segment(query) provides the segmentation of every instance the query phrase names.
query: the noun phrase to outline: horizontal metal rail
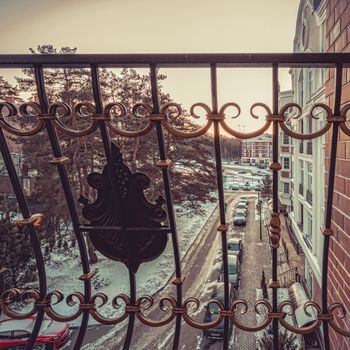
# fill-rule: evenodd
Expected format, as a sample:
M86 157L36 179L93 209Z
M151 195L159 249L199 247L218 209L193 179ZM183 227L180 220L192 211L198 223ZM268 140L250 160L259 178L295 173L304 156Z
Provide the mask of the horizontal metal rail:
M0 67L15 68L19 68L30 67L36 64L46 67L85 67L89 68L92 65L99 65L113 67L120 67L124 66L133 67L148 67L155 64L159 67L208 67L212 64L216 64L217 68L224 67L272 67L275 63L280 67L335 67L337 63L341 63L345 66L350 65L350 53L336 53L332 54L324 53L271 53L267 54L255 53L242 53L238 54L222 53L213 53L209 54L201 53L180 53L178 54L73 54L53 54L48 55L16 54L18 55L6 54L0 55Z

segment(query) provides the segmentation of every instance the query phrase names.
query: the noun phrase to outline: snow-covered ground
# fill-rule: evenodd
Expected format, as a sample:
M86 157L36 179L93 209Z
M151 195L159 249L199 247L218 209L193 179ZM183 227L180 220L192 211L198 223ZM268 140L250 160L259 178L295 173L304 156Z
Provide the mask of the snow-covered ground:
M284 301L289 300L289 297L288 288L279 288L277 298L278 296L278 304L279 304ZM266 318L266 308L262 307L261 308L261 313L256 315L257 324L259 324L263 322ZM256 343L257 349L260 349L258 341L264 336L264 334L267 330L268 329L263 329L263 330L256 332ZM257 300L262 299L263 299L262 289L256 289L256 296ZM287 314L285 318L286 321L291 324L294 325L293 318ZM272 305L272 290L269 288L268 290L269 300ZM299 350L300 345L298 337L297 339L296 337L295 344ZM279 332L284 332L285 328L279 324ZM286 308L285 311L288 312L288 308ZM291 333L288 330L287 333Z
M112 298L117 295L122 293L129 294L129 281L128 272L124 264L112 261L99 254L99 262L91 266L91 270L97 272L92 281L93 287L93 293L98 292L103 292L107 294L109 301L106 305L99 309L102 314L109 317L116 315L118 311L113 309L111 302ZM83 291L83 283L79 281L79 277L82 273L80 260L77 252L73 253L71 252L64 253L53 252L51 259L47 264L48 291L61 290L65 296L74 291ZM137 295L140 296L146 294L151 295L163 288L174 272L174 264L172 242L170 235L169 236L168 244L163 254L155 260L141 265L136 275L137 287ZM217 203L207 203L202 206L204 213L203 215L189 217L185 215L176 215L178 238L181 257L183 257L200 232L203 226L215 208ZM76 309L76 307L70 307L63 301L55 306L55 309L62 314L72 314ZM79 324L79 320L75 320L72 324Z

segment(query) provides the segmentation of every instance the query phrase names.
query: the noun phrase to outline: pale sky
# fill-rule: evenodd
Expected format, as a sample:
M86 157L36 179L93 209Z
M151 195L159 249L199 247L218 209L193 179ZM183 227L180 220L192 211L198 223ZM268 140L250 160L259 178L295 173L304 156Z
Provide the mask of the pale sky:
M57 47L66 46L77 47L80 53L189 53L292 52L298 6L300 0L220 0L216 1L204 0L88 0L81 1L67 0L0 0L0 21L1 25L0 38L0 54L27 53L29 47L35 48L40 44L51 44ZM233 100L243 107L243 114L233 125L246 125L246 131L256 129L259 123L248 116L250 105L255 102L264 102L271 106L271 71L267 69L222 69L218 71L219 105ZM198 101L210 103L209 69L167 69L161 72L169 75L164 87L176 101L188 108ZM290 89L290 79L286 69L280 72L281 89ZM0 74L8 78L10 73L0 69Z

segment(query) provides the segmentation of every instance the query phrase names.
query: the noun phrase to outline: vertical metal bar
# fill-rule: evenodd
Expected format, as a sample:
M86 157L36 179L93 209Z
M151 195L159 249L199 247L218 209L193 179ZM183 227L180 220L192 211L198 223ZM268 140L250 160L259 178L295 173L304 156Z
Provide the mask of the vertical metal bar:
M222 226L226 226L225 206L223 185L222 172L221 146L220 141L220 136L219 121L214 119L214 144L216 167L217 184L218 190L219 203L220 225ZM221 231L222 247L222 256L224 271L224 305L227 311L230 307L230 284L228 274L228 265L227 242L227 235L226 231ZM210 64L211 78L211 89L212 109L212 113L214 114L218 113L217 81L217 69L216 64ZM227 350L229 343L229 325L230 321L228 317L225 317L224 322L224 332L223 349Z
M109 178L111 186L112 186L111 191L116 193L116 189L114 171L114 166L112 158L111 149L111 145L110 136L107 128L103 120L99 120L98 123L101 134L102 140L107 161ZM91 70L92 84L93 94L97 113L102 115L103 111L103 104L101 95L98 69L98 65L91 65ZM123 350L129 350L132 339L135 321L135 314L130 312L128 319L128 324L126 336L124 341ZM136 303L136 282L135 273L128 267L130 286L130 300L133 305ZM115 202L115 207L118 208L118 203ZM115 195L113 198L117 198Z
M123 350L128 350L130 347L132 339L135 321L135 313L131 313L129 314L127 331L123 347ZM129 267L128 269L129 276L130 292L130 301L132 305L135 305L136 301L136 279L135 274Z
M99 75L98 70L98 65L91 65L91 72L92 84L93 94L96 110L98 114L103 114L103 106L100 89ZM108 164L112 164L111 151L111 145L110 136L107 128L103 120L98 120L98 123L101 134L103 144L106 157Z
M273 97L272 106L272 113L277 116L278 113L278 95L279 91L278 76L278 65L273 63L272 70L272 99ZM278 163L278 121L273 121L272 130L272 139L273 163ZM278 213L278 170L274 169L273 172L273 192L272 196L273 200L273 212ZM272 281L276 282L278 278L277 273L277 248L272 248ZM278 350L278 336L279 338L278 329L278 320L274 318L272 322L273 336L273 340L274 350ZM277 312L278 295L277 297L278 288L274 287L272 290L272 302L273 312Z
M86 246L83 234L80 230L80 223L76 205L75 197L71 188L67 172L64 165L65 164L57 163L57 170L59 174L72 222L73 228L78 244L83 271L84 274L88 274L90 270ZM37 91L42 113L48 113L49 104L46 93L43 72L42 66L35 66L35 78L37 87ZM46 119L45 124L53 154L56 159L62 157L62 153L56 131L53 126L51 120ZM73 349L77 350L81 347L86 331L88 324L89 314L89 310L84 310L79 332ZM84 282L84 302L89 303L91 296L91 281L87 278Z
M333 196L334 192L335 170L337 149L337 145L339 130L339 122L333 122L330 161L328 177L328 187L325 218L325 229L330 229L331 227L332 212ZM325 234L324 239L323 255L322 270L322 311L325 315L328 311L328 266L329 246L330 236ZM339 116L340 114L341 99L342 79L342 64L338 63L336 67L335 95L334 104L334 116ZM324 345L326 350L330 350L330 345L328 321L324 319L323 324Z
M168 216L171 233L175 267L175 277L180 282L176 284L177 303L177 307L182 307L182 299L181 264L175 217L173 205L173 201L170 183L170 175L168 167L162 169L162 173L165 192ZM153 110L154 115L160 113L160 107L157 74L157 67L151 64L150 69L151 87ZM167 159L162 127L160 121L155 121L156 125L157 138L160 157L160 161L166 161ZM176 321L173 345L172 349L177 350L179 346L179 342L181 333L181 316L180 314L176 316Z
M15 167L2 129L0 127L0 150L17 200L21 212L24 219L29 219L31 215L21 187ZM31 245L33 249L35 257L39 280L39 291L42 298L46 295L47 292L46 275L44 262L37 233L32 225L25 226L29 233ZM39 307L36 317L35 323L30 337L25 347L25 350L29 350L33 348L36 339L39 333L42 323L44 315L43 307Z

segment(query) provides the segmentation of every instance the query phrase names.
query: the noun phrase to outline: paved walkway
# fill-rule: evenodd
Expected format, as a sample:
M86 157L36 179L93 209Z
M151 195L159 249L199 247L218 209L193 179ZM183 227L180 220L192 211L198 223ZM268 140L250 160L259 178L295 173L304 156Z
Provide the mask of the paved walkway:
M262 226L262 242L260 242L259 225L259 221L255 219L255 199L249 199L249 208L248 221L244 238L244 249L242 269L241 281L239 298L245 299L247 301L249 308L247 313L241 316L240 321L248 325L252 325L256 324L256 314L254 308L256 300L256 289L260 289L262 271L264 269L267 285L271 276L271 251L266 230L264 226ZM242 330L237 329L236 334L236 341L234 345L234 349L247 350L256 350L256 344L255 333L240 331Z
M298 254L292 242L287 229L286 225L287 225L286 219L282 214L280 215L281 221L281 252L283 248L282 240L283 240L288 251L288 261L285 261L285 263L279 265L279 274L287 270L285 269L297 268L299 274L304 276L304 256ZM283 279L279 282L283 283Z

